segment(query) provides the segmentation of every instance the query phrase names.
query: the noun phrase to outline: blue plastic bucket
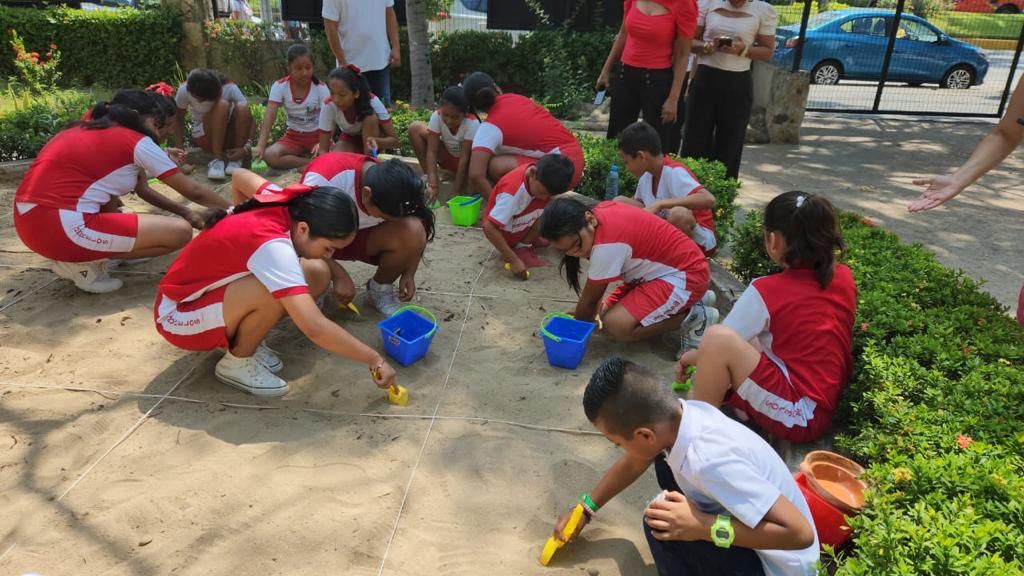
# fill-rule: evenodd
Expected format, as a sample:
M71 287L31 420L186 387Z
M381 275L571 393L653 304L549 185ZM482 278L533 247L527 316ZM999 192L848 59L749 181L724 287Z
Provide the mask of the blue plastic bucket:
M558 313L549 313L542 321L540 332L544 341L545 350L549 363L553 366L570 369L574 369L578 366L586 352L589 337L595 328L595 323L579 321L566 314Z
M409 366L423 357L426 353L438 328L437 320L430 311L418 306L404 306L398 310L390 317L378 323L381 331L385 352L403 366Z

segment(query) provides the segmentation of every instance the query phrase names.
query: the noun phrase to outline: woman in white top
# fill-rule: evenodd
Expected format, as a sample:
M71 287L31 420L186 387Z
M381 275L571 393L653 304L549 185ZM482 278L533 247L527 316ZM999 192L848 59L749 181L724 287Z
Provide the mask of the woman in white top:
M705 0L700 3L697 27L692 49L698 56L697 69L689 87L681 155L719 160L726 165L728 177L738 177L745 135L752 107L753 91L750 68L752 60L770 61L774 50L777 13L769 3L758 0Z

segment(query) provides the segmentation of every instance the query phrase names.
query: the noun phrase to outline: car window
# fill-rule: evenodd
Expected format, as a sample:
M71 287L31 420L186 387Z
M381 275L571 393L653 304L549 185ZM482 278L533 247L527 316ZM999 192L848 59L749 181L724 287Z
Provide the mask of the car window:
M903 39L931 43L938 41L938 35L929 27L920 22L912 20L901 20L899 29L897 33L897 37Z
M885 36L886 32L885 17L862 17L849 20L840 25L840 29L846 32L855 34L875 36Z
M843 16L842 12L837 10L829 10L831 11L822 12L809 19L807 29L815 29L825 25Z

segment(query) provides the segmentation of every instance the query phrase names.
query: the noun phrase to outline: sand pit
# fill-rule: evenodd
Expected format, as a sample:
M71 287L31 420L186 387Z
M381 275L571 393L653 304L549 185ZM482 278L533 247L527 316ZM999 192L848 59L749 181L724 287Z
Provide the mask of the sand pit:
M618 456L618 449L594 434L581 409L581 394L589 375L603 357L617 350L670 376L673 340L620 347L597 335L581 367L572 372L548 366L536 328L546 312L571 309L574 297L557 274L557 256L551 249L539 252L551 265L536 269L527 283L506 274L480 231L453 227L442 208L437 238L429 247L418 277L417 303L433 311L441 326L425 359L398 372L413 397L407 408L392 407L367 379L364 367L320 351L286 321L268 339L285 361L291 392L280 400L257 400L218 383L211 373L218 354L189 354L171 348L156 334L151 317L156 284L172 258L161 258L114 272L126 286L108 297L84 294L40 267L44 262L23 247L14 234L9 213L0 212L0 511L0 572L7 574L382 574L409 575L494 574L635 575L656 573L639 525L642 506L657 491L652 472L606 508L578 543L561 551L547 570L536 561L557 512L568 509ZM379 349L378 316L362 303L363 317L337 309L331 317ZM15 181L0 178L0 206L9 207ZM350 266L358 286L371 275L368 266ZM150 209L132 197L127 204L140 212Z

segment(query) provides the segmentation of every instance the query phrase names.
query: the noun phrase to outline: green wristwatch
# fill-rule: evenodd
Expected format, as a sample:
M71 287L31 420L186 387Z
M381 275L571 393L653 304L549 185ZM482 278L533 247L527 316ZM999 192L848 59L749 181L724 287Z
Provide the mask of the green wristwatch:
M727 515L719 514L711 527L710 532L712 542L717 546L721 548L729 548L735 539L735 533L731 521L731 517Z

